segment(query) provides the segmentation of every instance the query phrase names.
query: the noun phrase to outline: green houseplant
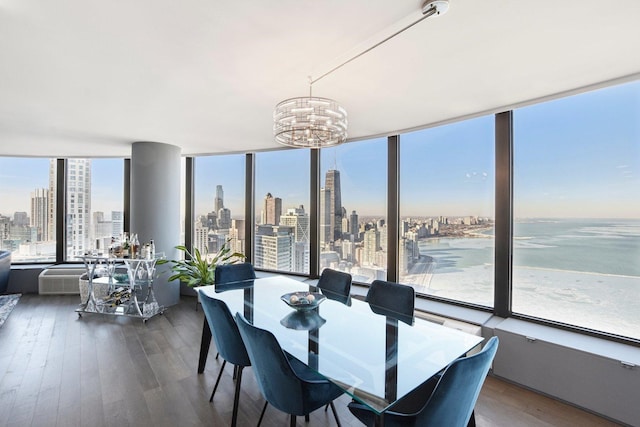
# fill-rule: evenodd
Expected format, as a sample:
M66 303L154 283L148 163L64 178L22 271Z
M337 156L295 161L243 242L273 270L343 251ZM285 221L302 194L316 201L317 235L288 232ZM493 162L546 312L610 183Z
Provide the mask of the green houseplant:
M176 260L159 260L157 264L171 264L171 270L173 273L168 280L172 281L177 279L184 283L189 287L213 285L215 281L215 270L217 265L238 263L245 260L245 255L237 252L232 252L228 245L231 240L227 240L215 255L210 255L206 250L203 254L195 247L190 251L183 245L174 247L184 253L184 259Z

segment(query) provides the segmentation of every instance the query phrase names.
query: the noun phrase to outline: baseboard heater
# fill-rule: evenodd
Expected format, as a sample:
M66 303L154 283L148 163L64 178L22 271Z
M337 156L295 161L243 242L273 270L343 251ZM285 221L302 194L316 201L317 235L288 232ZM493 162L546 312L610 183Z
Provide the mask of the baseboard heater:
M526 387L575 405L613 420L630 425L637 425L640 418L640 405L638 405L638 391L640 387L640 351L635 347L522 321L515 319L507 319L495 327L494 334L500 338L499 348L493 366L493 374Z

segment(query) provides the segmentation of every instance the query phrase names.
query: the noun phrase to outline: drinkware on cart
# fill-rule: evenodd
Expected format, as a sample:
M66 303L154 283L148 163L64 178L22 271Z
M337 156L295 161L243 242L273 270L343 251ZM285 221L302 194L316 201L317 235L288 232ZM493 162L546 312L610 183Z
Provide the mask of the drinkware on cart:
M131 238L130 247L131 245L131 258L138 258L139 256L140 245L137 234L133 234Z
M149 257L150 259L154 259L156 255L156 253L154 241L155 240L151 239L149 245Z

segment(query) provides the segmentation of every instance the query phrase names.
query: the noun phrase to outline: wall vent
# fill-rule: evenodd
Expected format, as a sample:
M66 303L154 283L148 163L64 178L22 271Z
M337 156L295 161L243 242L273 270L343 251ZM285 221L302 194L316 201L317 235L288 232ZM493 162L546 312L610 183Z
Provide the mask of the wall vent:
M38 290L39 294L47 295L48 294L79 294L79 277L86 272L84 268L54 268L52 269L46 269L41 272L38 277Z

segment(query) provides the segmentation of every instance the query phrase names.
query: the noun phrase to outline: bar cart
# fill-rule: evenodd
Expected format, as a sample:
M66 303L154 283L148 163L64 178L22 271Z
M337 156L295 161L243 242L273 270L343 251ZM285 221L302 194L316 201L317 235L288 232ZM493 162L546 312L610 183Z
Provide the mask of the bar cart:
M153 284L156 262L163 257L159 256L151 258L118 258L106 256L87 255L80 257L85 265L88 281L87 285L88 289L86 300L82 301L76 310L79 317L86 313L92 313L116 316L124 316L142 319L143 323L158 314L163 314L165 308L159 305L154 295ZM127 272L125 280L115 280L118 266L124 266ZM95 290L97 286L108 289L97 298Z

